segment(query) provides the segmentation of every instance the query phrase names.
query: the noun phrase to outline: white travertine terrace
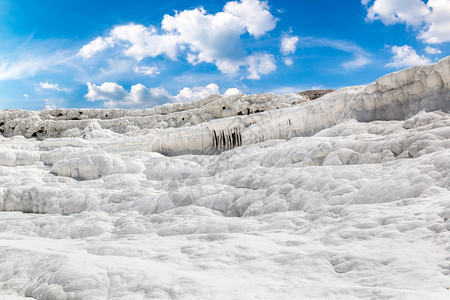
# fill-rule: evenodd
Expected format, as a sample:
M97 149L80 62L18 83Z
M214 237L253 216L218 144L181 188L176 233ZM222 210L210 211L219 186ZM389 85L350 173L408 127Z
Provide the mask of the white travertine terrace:
M450 57L434 64L412 68L387 75L366 86L343 88L312 101L298 94L213 96L197 102L167 105L139 111L80 109L67 109L34 112L15 110L0 110L0 296L45 299L359 299L448 299L450 268Z

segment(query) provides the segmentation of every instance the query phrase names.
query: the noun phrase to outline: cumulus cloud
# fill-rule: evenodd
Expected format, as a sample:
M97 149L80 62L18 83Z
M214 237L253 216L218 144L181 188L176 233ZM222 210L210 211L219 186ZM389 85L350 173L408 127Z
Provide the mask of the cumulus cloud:
M45 106L44 106L43 110L54 110L58 108L58 107L62 107L64 104L65 100L61 98L45 98L44 101L43 100Z
M179 94L174 97L174 102L187 102L199 100L203 99L211 95L216 94L220 94L219 92L219 88L217 84L213 83L209 84L205 87L196 87L190 88L186 87L182 89L179 93Z
M88 92L84 97L89 101L103 101L105 106L109 108L122 108L133 109L149 107L169 102L189 102L203 99L214 94L219 94L219 86L214 83L209 84L204 87L198 86L190 88L186 87L180 90L178 94L174 96L163 88L148 88L141 84L132 85L129 92L122 86L114 82L106 82L100 85L93 84L89 82L87 84ZM227 96L237 94L241 92L236 88L229 88L224 95Z
M269 8L267 2L256 0L242 0L239 2L235 1L229 2L225 5L224 10L225 12L238 17L239 22L245 27L248 33L256 37L259 37L263 35L267 32L275 28L277 19L273 17L269 11Z
M49 90L62 91L66 91L66 89L62 88L57 84L47 83L49 82L40 82L40 84L39 84L42 89Z
M433 55L437 54L441 54L443 52L437 48L432 47L428 46L425 49L425 51L429 54Z
M419 38L430 44L438 44L450 41L450 0L429 0L426 5L431 9L431 13L426 16L426 28L419 36Z
M293 54L294 54L297 48L297 44L299 39L297 36L288 36L286 35L282 37L281 42L281 46L280 50L281 52L284 56L283 61L285 65L290 66L294 63L292 58L287 56Z
M245 56L244 50L240 47L240 36L245 33L245 27L239 22L239 18L231 14L222 12L215 15L210 15L201 7L196 9L183 11L173 16L165 16L162 23L162 28L168 31L177 32L181 43L187 46L187 59L192 64L197 64L202 62L215 64L222 73L234 73L238 71Z
M152 26L148 27L138 24L130 24L128 25L116 26L111 32L110 37L118 44L123 43L125 55L139 61L147 57L154 57L164 55L172 59L175 59L177 54L177 46L180 38L174 34L158 34L157 29Z
M299 40L297 36L290 37L288 36L284 36L281 41L281 52L286 55L295 53L298 40Z
M291 59L293 58L285 57L283 61L285 65L290 66L294 64L293 60Z
M97 38L82 47L78 53L78 55L83 57L84 59L88 59L90 58L97 53L102 51L114 45L114 42L112 38L107 38L97 37Z
M386 25L390 25L398 23L404 23L408 26L414 27L418 32L417 37L429 44L437 44L450 41L450 0L429 0L425 3L423 0L363 0L362 4L367 6L367 20L372 21L379 20Z
M392 62L389 63L385 66L393 68L402 68L420 65L428 64L432 61L430 59L423 56L419 56L411 46L405 45L403 46L392 46L391 50L393 54Z
M87 83L88 89L88 93L84 97L91 101L102 100L110 100L114 101L121 100L125 98L129 95L124 88L116 83L112 82L106 82L99 86L92 84L89 82Z
M165 55L172 59L176 59L177 51L178 37L172 34L165 34L161 35L157 33L157 29L152 26L148 27L138 24L130 24L126 25L115 26L107 37L98 37L86 45L83 46L77 54L85 59L93 57L94 55L111 47L120 46L123 48L123 54L136 60L139 61L147 57L155 57L161 55Z
M161 88L147 88L141 84L132 85L130 92L126 91L123 87L113 82L106 82L99 86L98 86L89 82L87 84L88 88L88 92L84 97L89 101L104 101L105 106L111 108L120 107L129 109L147 107L170 101L171 97L165 89Z
M423 1L419 0L375 0L372 6L368 7L367 19L371 21L378 20L382 21L386 25L391 25L397 23L406 23L409 25L420 25L424 20L425 16L429 13L429 9ZM365 1L362 3L367 5L369 1Z
M247 79L260 79L260 75L268 74L276 69L275 61L273 55L265 53L256 53L248 57L247 61L248 65L248 73Z
M238 94L241 94L242 93L239 89L235 88L228 88L224 94L224 96L230 96Z
M99 37L81 48L79 55L86 59L110 47L118 47L122 50L122 54L138 61L150 57L165 56L173 60L182 55L192 65L200 63L213 63L223 74L236 73L242 68L249 67L247 63L250 56L242 46L241 36L247 33L254 38L258 38L275 28L277 20L270 12L267 2L256 0L242 0L227 2L222 11L215 14L210 14L202 7L176 12L173 16L165 15L162 21L160 29L152 26L146 27L139 24L122 25L114 27L106 37ZM260 73L250 77L259 78Z

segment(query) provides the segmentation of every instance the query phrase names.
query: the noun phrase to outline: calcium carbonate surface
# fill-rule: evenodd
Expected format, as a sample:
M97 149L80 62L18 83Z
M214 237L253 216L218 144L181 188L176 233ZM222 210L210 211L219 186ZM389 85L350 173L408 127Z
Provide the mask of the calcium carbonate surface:
M33 112L16 110L0 110L0 299L170 299L450 299L450 57L437 63L389 74L366 86L344 88L312 101L298 94L213 96L197 102L167 105L141 111L76 109Z

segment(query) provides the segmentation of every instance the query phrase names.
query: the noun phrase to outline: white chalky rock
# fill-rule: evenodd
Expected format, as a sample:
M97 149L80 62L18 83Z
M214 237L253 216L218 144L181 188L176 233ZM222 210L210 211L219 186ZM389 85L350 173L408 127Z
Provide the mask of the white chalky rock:
M97 179L103 176L115 174L128 173L133 173L139 171L140 165L130 160L126 161L119 157L112 154L88 154L86 155L82 155L67 159L59 160L52 165L51 172L57 175L70 177L75 179L88 180Z
M0 146L0 166L10 166L8 167L20 166L31 165L36 162L39 161L40 157L39 153L28 151L16 149L11 149Z

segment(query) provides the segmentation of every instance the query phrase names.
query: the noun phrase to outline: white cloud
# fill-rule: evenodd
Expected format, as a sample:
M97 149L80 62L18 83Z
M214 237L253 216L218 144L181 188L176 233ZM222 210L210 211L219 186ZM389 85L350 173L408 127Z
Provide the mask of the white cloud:
M432 47L428 46L425 49L425 50L427 53L432 55L436 54L440 54L443 52L437 48Z
M54 84L46 82L40 82L40 84L39 84L42 89L50 90L61 91L66 91L66 89L59 87L59 85L58 84Z
M89 82L87 83L88 89L88 93L84 96L90 101L102 100L111 101L118 101L122 100L128 96L128 94L123 87L113 82L106 82L99 86L92 84Z
M386 25L391 25L397 23L404 23L415 26L419 25L423 22L425 17L428 15L429 11L424 2L420 0L375 0L372 6L368 7L367 19L371 21L378 20L382 21ZM364 1L363 4L367 5L369 1Z
M292 66L294 63L292 59L293 58L284 58L283 63L284 61L284 64L288 66Z
M124 50L123 54L136 60L139 61L147 57L155 57L161 55L166 55L172 59L176 58L177 52L178 36L171 34L167 34L159 35L156 28L152 26L148 27L138 24L130 24L126 25L115 26L110 32L109 36L105 37L98 37L89 43L83 46L77 54L85 59L93 57L94 55L111 47L122 46Z
M294 54L297 48L297 44L299 39L297 36L292 36L292 37L285 35L282 38L281 42L281 46L280 50L283 55L284 55L283 61L285 65L290 66L294 64L293 60L291 57L287 57L288 55L293 54Z
M264 53L255 53L247 58L248 68L249 73L247 77L249 79L260 79L260 75L268 74L274 71L276 68L273 55Z
M158 68L154 66L150 67L151 66L139 66L141 67L136 66L134 69L134 72L137 73L138 73L151 76L159 75L160 73Z
M429 44L437 44L450 41L450 0L428 0L426 3L421 0L375 0L375 2L363 0L362 4L367 6L367 19L371 21L379 20L386 25L390 25L398 23L404 23L408 26L414 27L417 31L417 37ZM369 2L373 5L368 6Z
M56 108L56 106L46 105L45 106L43 109L43 111L48 111L57 109Z
M178 94L174 96L170 95L164 88L148 88L141 84L137 84L132 86L129 92L120 85L114 82L106 82L100 85L97 85L87 82L88 92L84 97L89 101L103 101L105 106L111 108L124 108L133 109L149 107L169 102L186 102L200 100L214 94L220 94L218 85L213 83L209 84L204 87L198 86L190 88L186 87L180 90ZM224 95L227 96L236 94L241 92L236 88L231 88L226 91Z
M248 33L256 37L259 37L263 35L267 32L275 28L277 19L273 17L269 11L269 8L267 2L256 0L242 0L239 2L235 1L229 2L224 6L224 11L238 17L240 23L245 26Z
M45 98L44 101L45 106L44 106L43 110L54 110L58 108L56 107L61 107L64 103L64 99L58 98Z
M433 44L437 44L446 42L450 42L450 0L429 0L427 3L431 10L431 12L426 18L427 25L425 30L419 35L419 38L425 40L426 43Z
M392 62L385 65L388 67L395 68L402 68L420 65L428 64L432 61L430 59L423 56L419 56L411 46L406 45L402 46L392 46L391 50L393 54Z
M98 37L86 45L82 47L78 54L80 56L86 59L90 58L96 54L105 50L111 47L120 47L123 51L123 55L130 57L138 61L148 57L156 57L161 55L165 55L172 59L176 59L178 51L179 36L174 34L158 34L156 28L152 26L148 27L138 24L117 25L112 29L107 37Z
M117 107L128 108L138 108L154 106L154 105L170 101L172 98L166 90L162 88L147 88L140 83L132 86L130 92L128 92L121 86L113 82L106 82L99 86L89 83L88 84L88 93L84 96L90 101L102 100L105 101L105 106L111 108Z
M128 25L116 26L111 32L110 37L117 42L125 42L125 47L124 54L129 57L131 57L138 61L139 61L147 57L154 57L164 55L172 59L175 59L177 55L177 49L179 40L179 36L172 34L165 34L159 35L156 28L152 26L148 27L144 27L143 25L130 24Z
M84 59L88 59L90 58L97 53L102 51L112 46L113 46L114 42L112 38L107 38L97 37L97 38L82 47L78 53L78 55L83 57Z
M48 104L46 105L45 106L43 110L45 111L54 110L58 107L57 106L52 104ZM48 100L46 99L45 99L46 101Z
M228 88L224 94L222 95L226 96L230 96L238 94L241 94L242 93L239 89L235 88Z
M281 52L285 55L291 54L295 53L296 49L297 41L298 43L298 38L297 36L289 37L288 36L284 36L282 39L281 44Z
M88 88L88 92L84 97L89 101L105 101L105 106L111 108L119 107L131 109L136 108L148 107L170 101L172 98L166 90L162 88L147 88L141 84L132 85L130 92L126 91L123 87L113 82L106 82L99 86L98 86L89 82L87 84Z
M23 97L28 98L29 98L29 95L28 94L24 94Z
M233 73L237 72L242 64L245 54L240 45L240 36L245 33L245 27L239 22L239 18L231 14L222 12L215 15L206 14L203 8L183 11L172 17L167 15L163 18L162 27L167 31L179 33L180 42L187 45L187 59L192 64L202 63L203 62L215 64L222 73Z
M245 32L257 39L276 27L277 20L270 12L267 2L256 0L242 0L227 2L222 11L215 14L209 14L202 7L176 12L173 16L165 15L161 24L161 29L152 26L148 27L137 24L132 24L117 26L112 29L107 37L99 37L81 48L78 54L84 58L89 58L109 47L118 47L122 49L122 54L138 61L148 57L155 57L163 55L173 60L181 55L185 57L187 61L193 65L204 63L214 64L223 74L235 73L248 66L249 55L242 46L241 37ZM257 75L250 78L259 78Z
M216 94L220 94L219 92L219 88L217 84L212 83L204 87L183 88L179 93L179 94L174 97L174 102L187 102L199 100L203 99L211 95Z

